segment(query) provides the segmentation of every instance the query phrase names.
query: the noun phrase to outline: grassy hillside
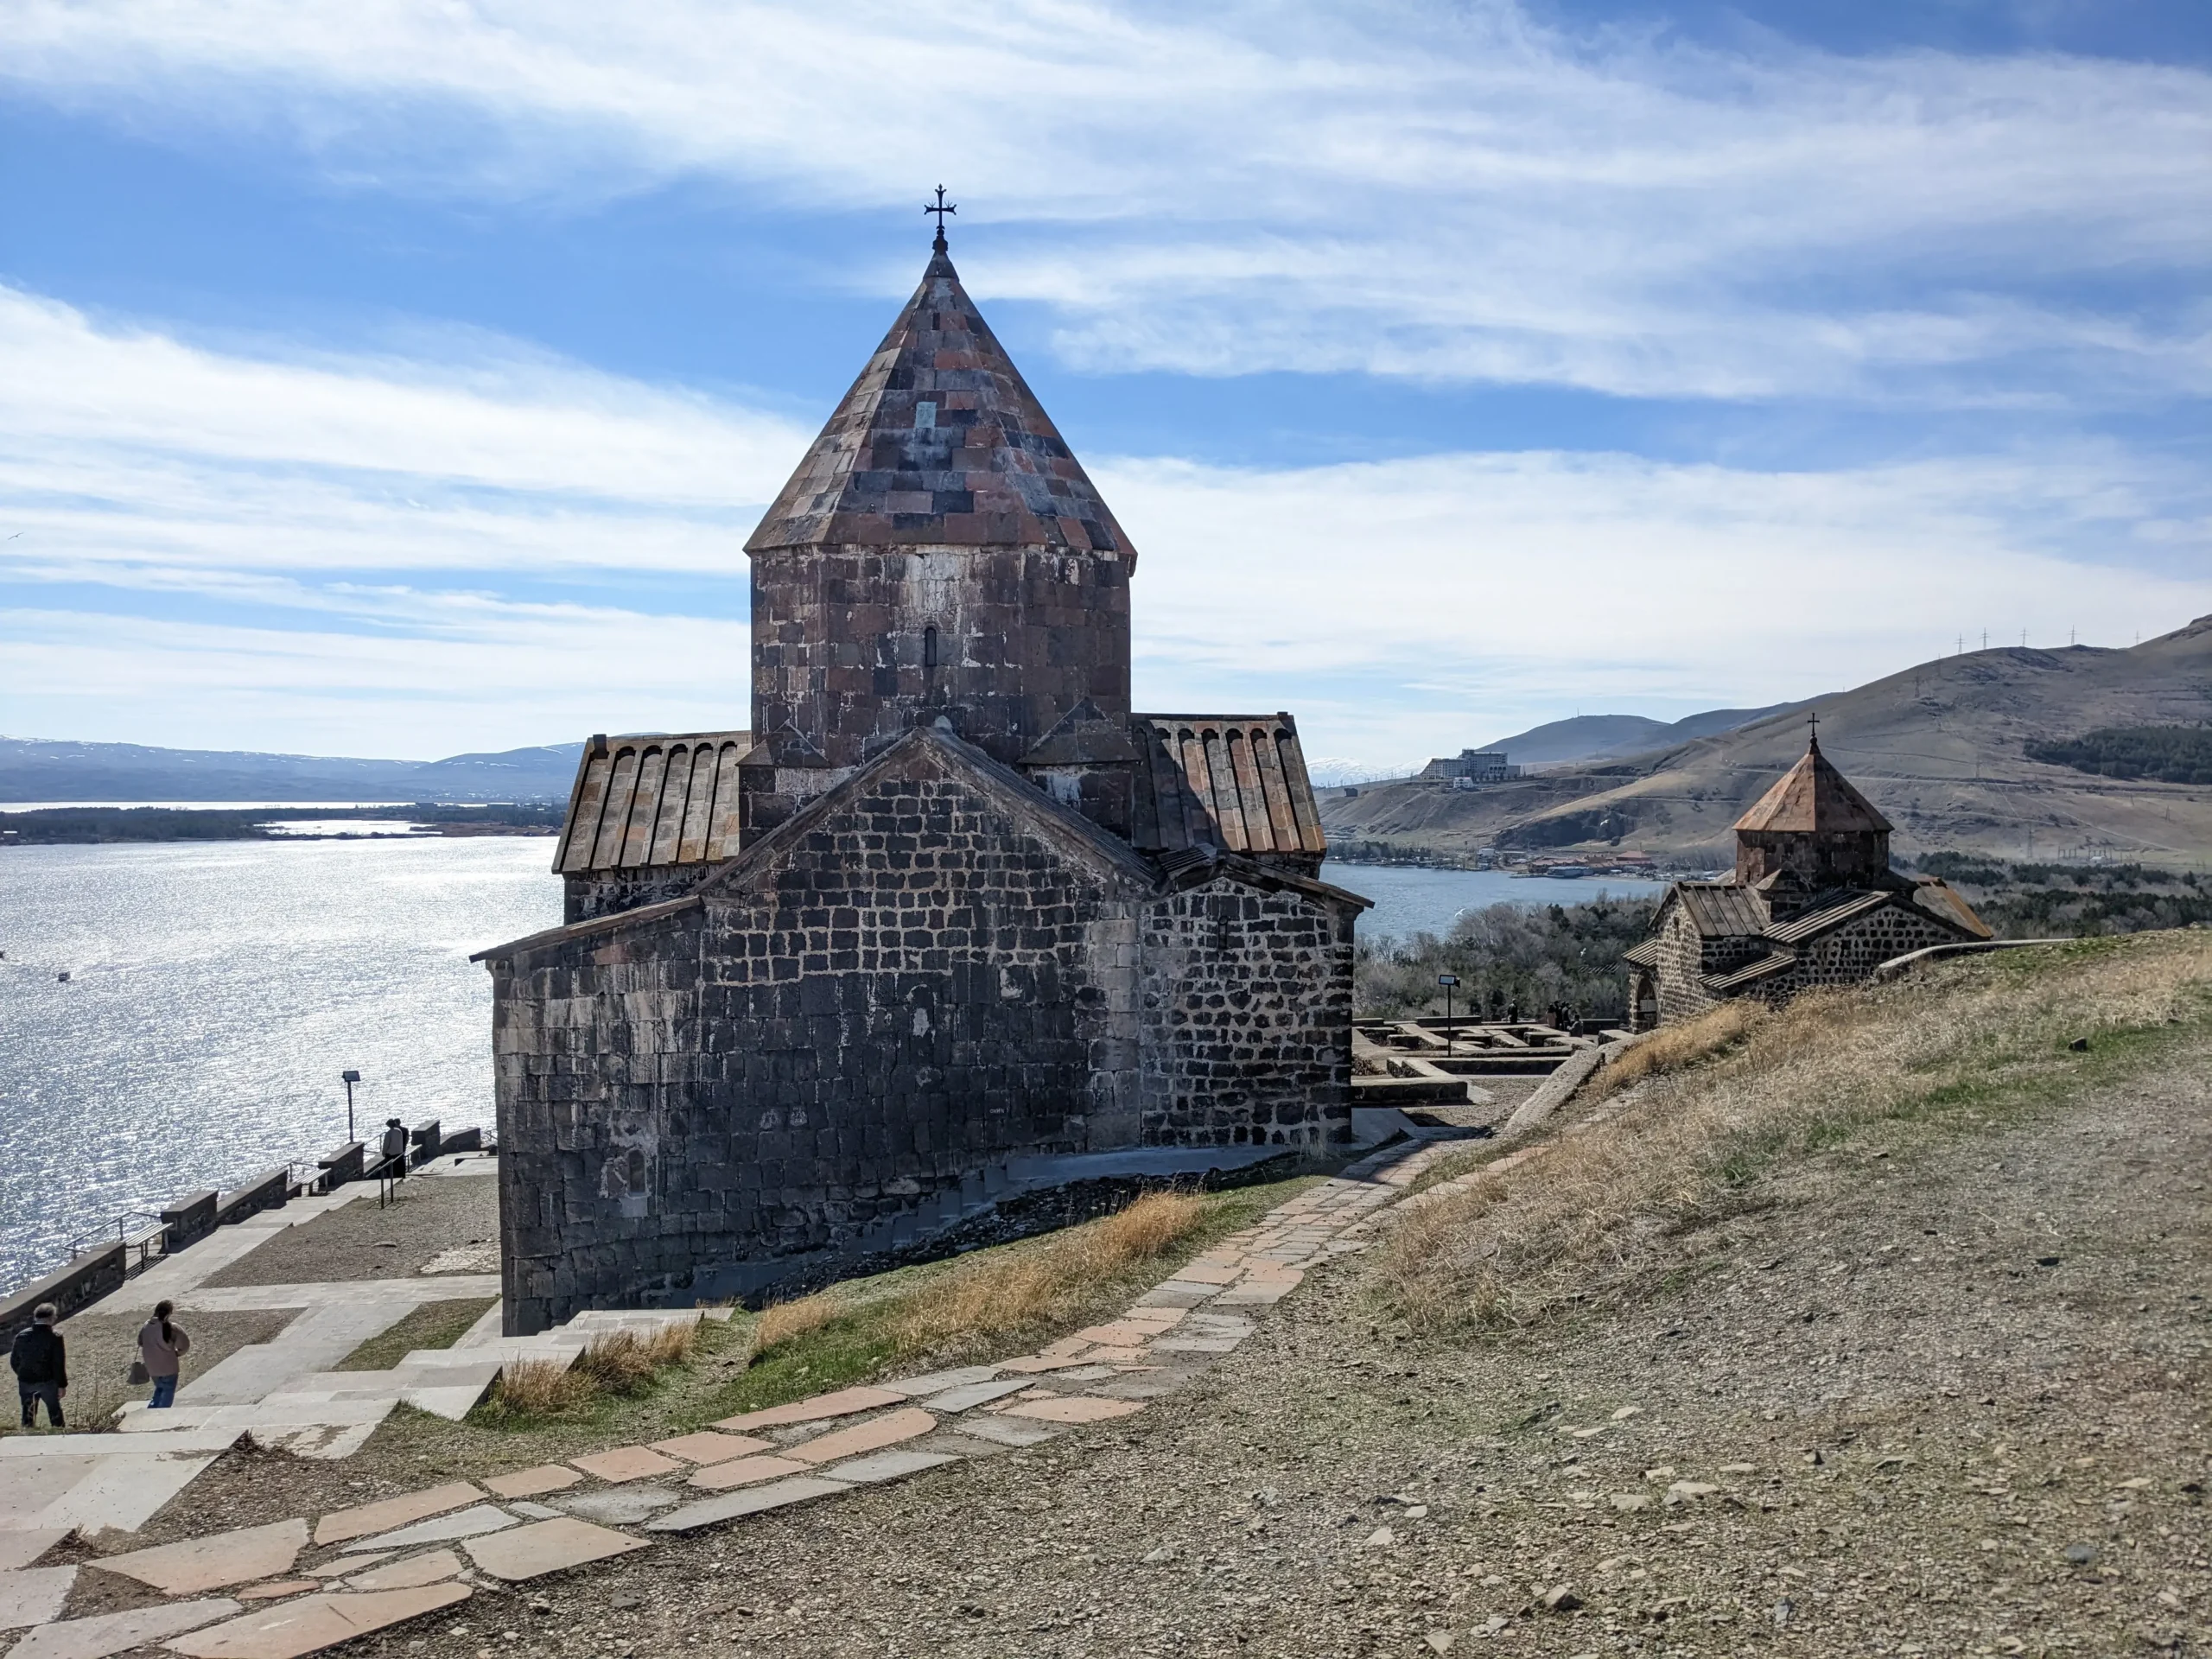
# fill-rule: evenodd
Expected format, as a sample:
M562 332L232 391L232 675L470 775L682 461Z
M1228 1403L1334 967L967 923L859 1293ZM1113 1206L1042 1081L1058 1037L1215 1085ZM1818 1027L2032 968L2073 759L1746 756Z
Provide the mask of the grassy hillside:
M1897 1125L1936 1133L1977 1129L2068 1097L2094 1080L2152 1064L2186 1038L2212 1033L2212 932L2174 931L2126 940L2098 940L1940 963L1892 984L1805 995L1777 1012L1732 1002L1682 1027L1663 1028L1580 1105L1591 1120L1527 1168L1426 1205L1393 1234L1383 1276L1395 1306L1418 1325L1517 1321L1649 1289L1679 1261L1678 1239L1773 1202L1763 1182L1821 1149Z
M2212 616L2131 649L1993 650L1939 659L1815 702L1823 749L1896 824L1895 850L1906 856L1949 850L2031 861L2088 851L2175 869L2212 860L2212 786L2093 772L2036 756L2055 745L2123 730L2190 726L2212 716ZM1462 858L1478 847L1633 849L1695 862L1726 862L1733 820L1803 753L1807 727L1802 709L1630 760L1561 771L1516 785L1461 793L1408 782L1323 795L1323 822L1332 841Z

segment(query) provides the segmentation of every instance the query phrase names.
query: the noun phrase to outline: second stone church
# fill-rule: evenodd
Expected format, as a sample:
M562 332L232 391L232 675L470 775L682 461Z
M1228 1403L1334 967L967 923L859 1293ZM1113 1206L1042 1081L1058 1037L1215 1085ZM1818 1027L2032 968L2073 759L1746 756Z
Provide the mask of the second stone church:
M483 953L493 976L507 1331L530 1333L588 1307L762 1295L917 1246L1021 1197L1080 1183L1231 1167L1348 1136L1353 919L1367 901L1319 879L1325 843L1292 716L1133 713L1129 627L1136 551L963 289L940 234L919 286L752 537L752 721L747 730L590 740L555 861L566 887L565 925Z

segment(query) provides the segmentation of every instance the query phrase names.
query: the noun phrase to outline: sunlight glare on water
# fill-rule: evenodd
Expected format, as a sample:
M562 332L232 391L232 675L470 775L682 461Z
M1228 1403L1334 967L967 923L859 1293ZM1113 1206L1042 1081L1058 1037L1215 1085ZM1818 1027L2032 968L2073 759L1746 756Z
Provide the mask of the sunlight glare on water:
M230 1185L287 1160L308 1163L346 1139L345 1068L361 1071L356 1116L363 1134L391 1115L455 1128L492 1123L489 975L469 953L559 923L562 885L550 872L550 837L40 847L0 850L0 1288L59 1265L68 1243L129 1211L150 1211L188 1191Z

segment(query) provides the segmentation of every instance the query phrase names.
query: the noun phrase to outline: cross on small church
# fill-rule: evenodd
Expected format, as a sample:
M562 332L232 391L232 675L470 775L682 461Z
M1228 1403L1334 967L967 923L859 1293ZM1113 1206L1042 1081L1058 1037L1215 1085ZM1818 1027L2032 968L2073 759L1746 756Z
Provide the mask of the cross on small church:
M1816 713L1810 713L1808 716L1808 726L1810 729L1808 746L1817 748L1817 733L1818 717Z
M957 204L948 204L944 201L945 188L940 184L935 190L937 200L935 204L925 204L924 213L937 214L937 231L933 244L933 250L941 254L948 250L944 231L944 216L957 213Z

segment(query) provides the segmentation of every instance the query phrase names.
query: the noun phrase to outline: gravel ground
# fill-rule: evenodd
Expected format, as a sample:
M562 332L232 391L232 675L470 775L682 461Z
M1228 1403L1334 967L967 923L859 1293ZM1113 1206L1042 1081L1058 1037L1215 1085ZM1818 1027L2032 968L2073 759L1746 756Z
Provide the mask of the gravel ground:
M1833 1151L1797 1171L1769 1210L1685 1243L1684 1272L1660 1299L1557 1325L1440 1347L1401 1338L1377 1323L1356 1263L1317 1275L1217 1372L1129 1422L653 1550L524 1592L481 1595L456 1618L365 1641L365 1653L1008 1655L1517 1653L1523 1654L2180 1653L2212 1642L2206 1421L2207 1052L2187 1065L1975 1139L1919 1129Z
M499 1234L497 1178L416 1177L399 1185L393 1209L381 1209L373 1196L363 1198L278 1234L206 1281L209 1287L340 1281L409 1277L419 1271L435 1255L456 1247L496 1243Z
M63 1407L73 1432L106 1427L109 1416L124 1401L150 1397L150 1385L130 1386L124 1380L129 1366L138 1353L137 1337L146 1320L145 1314L99 1315L86 1313L65 1320L60 1327L67 1342L72 1384ZM193 1340L179 1367L181 1382L188 1382L241 1347L273 1339L297 1314L292 1311L232 1313L200 1313L177 1319ZM17 1419L6 1419L9 1433Z
M1313 1275L1221 1367L1137 1418L651 1551L518 1591L483 1590L458 1616L363 1640L363 1654L1119 1656L1207 1654L1827 1655L2197 1652L2212 1643L2212 1529L2202 1507L2209 1459L2206 1269L2212 1262L2212 1044L2161 1070L1999 1130L1897 1126L1822 1154L1766 1186L1767 1206L1681 1242L1681 1269L1656 1298L1513 1333L1432 1344L1382 1321L1357 1256ZM233 1453L188 1495L248 1524L318 1486L320 1501L364 1501L442 1472L396 1456L321 1466ZM87 1573L86 1611L110 1575Z

